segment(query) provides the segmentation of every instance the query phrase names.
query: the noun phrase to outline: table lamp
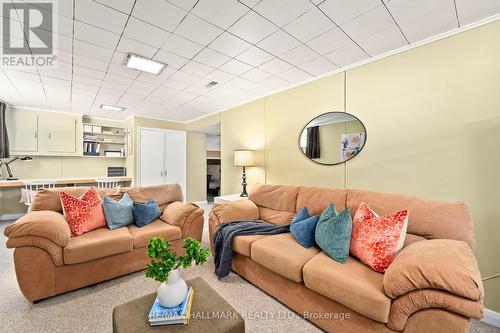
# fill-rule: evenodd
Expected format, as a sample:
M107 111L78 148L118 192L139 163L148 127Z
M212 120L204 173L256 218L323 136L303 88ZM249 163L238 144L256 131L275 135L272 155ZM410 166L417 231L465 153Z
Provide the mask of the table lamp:
M20 158L17 156L5 163L6 168L8 173L8 177L7 180L17 180L18 178L13 177L12 171L9 165L14 162L14 161L19 160L27 162L31 162L33 159L30 157L24 157Z
M248 197L248 194L246 188L247 185L246 180L246 172L245 168L248 167L254 166L254 159L253 150L245 149L239 149L234 151L234 166L237 167L241 167L243 168L242 175L242 180L243 180L242 184L243 190L241 194L240 193L240 197Z

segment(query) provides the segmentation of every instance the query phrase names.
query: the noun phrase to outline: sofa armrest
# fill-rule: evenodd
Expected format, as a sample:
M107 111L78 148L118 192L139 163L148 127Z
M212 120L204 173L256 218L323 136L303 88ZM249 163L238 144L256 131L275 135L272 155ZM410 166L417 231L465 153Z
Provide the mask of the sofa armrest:
M383 288L386 295L392 298L396 298L409 292L422 289L432 289L443 290L455 295L467 298L473 301L481 301L484 296L484 290L477 262L471 249L465 242L445 239L436 239L417 242L405 247L396 257L385 273L383 281Z
M46 251L50 255L55 266L64 266L63 253L63 247L56 244L49 239L36 236L21 236L8 239L6 246L8 248L17 248L24 247L28 246L37 247Z
M210 217L213 222L217 226L221 224L235 221L240 220L257 220L259 217L259 210L253 201L249 200L239 200L234 202L224 203L215 203L210 213Z
M30 236L44 238L49 240L60 247L65 247L69 242L71 235L69 225L62 214L52 211L34 211L28 213L6 228L4 232L5 237L11 238Z
M178 227L182 229L182 238L190 237L201 241L201 234L203 229L204 217L203 219L204 210L194 203L185 203L178 201L170 204L165 208L160 218L162 220L167 223Z

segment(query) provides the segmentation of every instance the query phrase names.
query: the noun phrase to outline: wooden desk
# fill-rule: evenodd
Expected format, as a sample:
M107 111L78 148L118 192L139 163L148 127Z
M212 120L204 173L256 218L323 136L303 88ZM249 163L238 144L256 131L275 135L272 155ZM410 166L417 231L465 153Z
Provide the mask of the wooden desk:
M87 178L64 178L52 179L48 178L32 179L21 179L9 181L7 180L0 180L0 188L23 187L25 182L42 181L54 181L56 185L81 184L87 184L96 183L96 180L102 178L111 179L115 179L121 182L131 182L133 178L129 177L91 177Z

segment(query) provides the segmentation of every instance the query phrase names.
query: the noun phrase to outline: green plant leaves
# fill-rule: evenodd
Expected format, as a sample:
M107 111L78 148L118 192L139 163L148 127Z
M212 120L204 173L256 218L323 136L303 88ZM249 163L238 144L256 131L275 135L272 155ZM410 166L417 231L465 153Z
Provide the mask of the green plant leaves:
M154 236L148 241L147 254L153 260L147 266L144 272L146 277L153 279L160 282L165 282L168 278L169 272L180 267L185 268L189 268L194 260L196 265L201 265L209 258L209 250L206 248L202 248L200 242L189 237L184 240L185 255L177 257L176 253L171 251L171 243L165 240L160 236Z

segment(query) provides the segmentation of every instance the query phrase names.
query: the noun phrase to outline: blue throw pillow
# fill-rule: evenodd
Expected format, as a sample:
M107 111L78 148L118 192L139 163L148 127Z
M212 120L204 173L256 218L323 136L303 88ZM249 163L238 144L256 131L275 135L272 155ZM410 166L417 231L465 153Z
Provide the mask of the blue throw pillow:
M309 248L314 245L314 239L316 224L319 218L318 216L310 216L307 207L303 207L294 217L290 225L290 231L300 245L304 247Z
M161 213L158 205L155 200L151 197L145 204L133 202L133 206L134 222L137 227L143 227L147 225L153 221L159 218Z
M133 207L133 201L127 193L125 193L122 198L118 201L112 199L108 197L104 197L102 201L107 227L112 230L132 224L134 222Z
M345 263L348 257L352 231L352 219L349 210L345 209L340 215L336 210L333 204L330 204L321 215L317 224L315 234L315 240L319 247L333 259L341 263Z

